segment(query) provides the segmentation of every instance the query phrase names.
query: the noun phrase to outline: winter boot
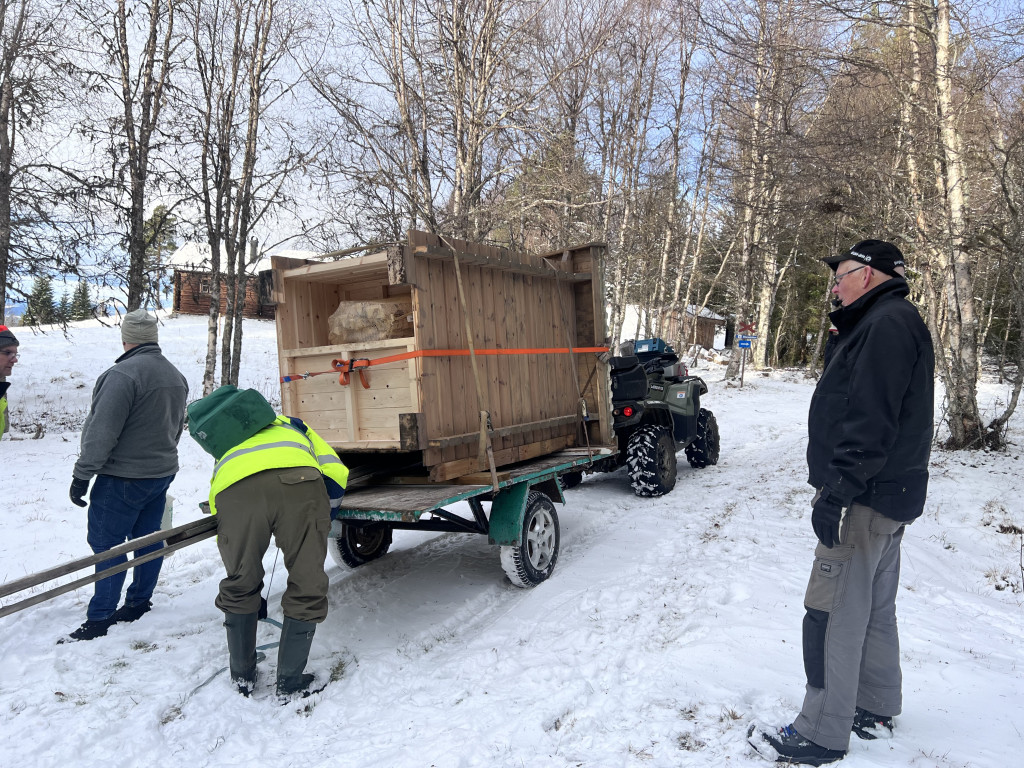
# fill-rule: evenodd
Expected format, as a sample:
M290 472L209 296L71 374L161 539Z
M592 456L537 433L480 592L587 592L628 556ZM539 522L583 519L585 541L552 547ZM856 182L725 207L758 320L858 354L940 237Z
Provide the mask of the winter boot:
M110 618L99 620L88 620L75 630L68 636L58 640L58 644L95 639L99 637L106 636L109 628L116 622L112 615Z
M872 740L880 738L887 739L892 737L894 728L893 717L877 715L857 706L852 727L852 731L860 738L866 740Z
M285 616L282 626L278 657L278 671L276 685L277 695L289 695L306 691L314 678L313 674L303 674L316 628L316 623L299 621Z
M152 606L152 601L147 601L134 605L125 604L116 610L112 617L116 623L128 623L136 621L143 615L151 610Z
M761 756L779 763L818 766L834 762L843 758L847 753L843 750L835 750L826 748L812 742L800 735L792 725L772 730L760 729L753 724L748 731L748 742Z
M229 654L231 679L237 686L238 692L247 698L255 688L257 672L256 644L258 613L244 614L225 613L224 625L226 629Z

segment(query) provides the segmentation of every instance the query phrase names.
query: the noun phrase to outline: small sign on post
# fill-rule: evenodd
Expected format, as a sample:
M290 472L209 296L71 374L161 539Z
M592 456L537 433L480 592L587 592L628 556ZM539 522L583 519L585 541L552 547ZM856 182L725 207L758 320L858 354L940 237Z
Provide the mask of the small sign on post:
M751 340L742 338L738 342L738 347L743 349L747 349L751 348Z

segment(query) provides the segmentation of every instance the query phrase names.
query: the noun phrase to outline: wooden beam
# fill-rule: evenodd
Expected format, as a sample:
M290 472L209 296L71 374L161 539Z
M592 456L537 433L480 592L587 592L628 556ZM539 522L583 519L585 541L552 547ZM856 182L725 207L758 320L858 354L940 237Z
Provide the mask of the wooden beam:
M103 552L79 559L0 585L0 597L4 597L147 546L162 541L166 542L166 546L142 556L130 559L120 564L0 608L0 618L86 585L161 557L216 535L217 517L210 517L138 538Z
M554 269L547 266L536 265L523 262L506 255L487 256L467 253L460 251L458 255L461 262L466 265L485 266L502 271L544 278L553 279L559 278L571 282L577 281L577 277L572 273ZM431 246L416 246L415 255L430 259L443 260L453 260L454 252L450 249ZM579 281L586 279L581 277Z
M514 463L545 455L569 447L574 447L575 436L569 435L518 446L495 453L495 463L500 466ZM486 462L480 462L477 457L460 460L435 465L430 470L430 481L435 482L450 482L457 478L470 473L486 470Z
M404 413L399 415L399 431L402 450L409 451L421 450L426 447L424 417L423 413Z
M495 429L490 431L492 438L500 438L529 431L562 426L576 422L579 417L574 415L546 419L527 423L523 423ZM441 448L469 443L479 440L479 432L472 432L432 440L428 440L427 446L434 448Z

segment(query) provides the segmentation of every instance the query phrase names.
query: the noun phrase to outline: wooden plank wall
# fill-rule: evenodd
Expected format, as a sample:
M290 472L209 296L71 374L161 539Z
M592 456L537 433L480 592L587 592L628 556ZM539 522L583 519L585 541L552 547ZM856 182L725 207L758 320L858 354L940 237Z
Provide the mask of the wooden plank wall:
M417 341L419 349L468 349L465 314L469 315L473 343L476 349L533 349L579 345L580 334L577 325L577 289L571 281L572 265L562 266L562 280L540 259L488 246L447 239L424 233L410 232L410 241L417 279L413 294ZM478 432L480 408L490 411L493 429L577 415L578 396L573 376L573 361L569 354L478 356L478 369L485 392L485 404L479 403L470 357L424 358L422 364L424 415L428 434L433 438ZM555 426L546 426L496 438L492 444L498 463L509 463L575 444L577 427L572 423ZM427 465L452 465L435 479L478 464L477 441L426 450L424 460ZM536 268L536 275L474 262L473 256L510 261ZM459 296L454 258L437 257L453 248L462 254L460 265L466 297L465 311ZM583 288L588 307L593 304L590 294ZM434 257L421 256L429 249Z
M287 259L274 259L275 297L278 303L278 341L282 375L327 370L334 358L374 357L406 350L468 350L467 320L474 348L479 350L601 346L605 342L604 297L594 293L594 274L598 274L600 249L585 245L547 260L484 245L444 239L427 233L409 232L409 244L385 253L327 264ZM591 444L611 445L607 367L592 353L479 356L476 360L485 400L480 404L470 356L425 357L369 369L370 389L363 390L357 376L344 388L333 373L284 385L282 399L286 412L307 419L337 450L409 450L410 424L433 480L444 480L485 469L479 450L480 409L491 413L495 462L500 466L586 442L576 421L580 387L586 386L585 396L593 422L589 433ZM415 338L354 345L329 345L327 319L341 300L376 300L411 297ZM458 252L466 303L460 297L453 253ZM406 428L406 443L400 441L403 420Z
M349 385L340 386L338 374L326 374L288 383L285 388L290 394L288 414L302 419L314 427L329 444L352 450L397 450L401 447L399 427L401 414L415 412L418 407L414 376L410 376L411 361L402 361L371 369L365 374L371 386L363 389L358 375L352 375ZM386 341L287 351L284 358L290 373L330 371L332 359L377 358L410 351L415 347L413 339L397 339Z

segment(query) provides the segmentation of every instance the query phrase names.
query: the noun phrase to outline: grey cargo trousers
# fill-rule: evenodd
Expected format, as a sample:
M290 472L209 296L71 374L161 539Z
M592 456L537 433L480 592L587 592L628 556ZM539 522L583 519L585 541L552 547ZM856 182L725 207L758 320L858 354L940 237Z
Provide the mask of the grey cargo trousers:
M802 710L793 725L802 736L828 749L847 750L855 711L858 706L880 716L900 715L902 703L902 680L895 604L900 570L900 547L906 524L891 519L863 505L853 504L848 510L841 534L841 544L829 549L819 543L805 597L806 613L803 626L803 650L807 684Z
M228 576L221 581L215 605L223 611L236 614L255 614L259 609L265 571L262 562L273 535L282 551L288 575L287 585L281 601L284 615L297 621L320 623L326 618L328 605L327 594L329 581L324 569L330 525L330 501L320 471L311 467L266 470L238 481L217 495L218 548Z

